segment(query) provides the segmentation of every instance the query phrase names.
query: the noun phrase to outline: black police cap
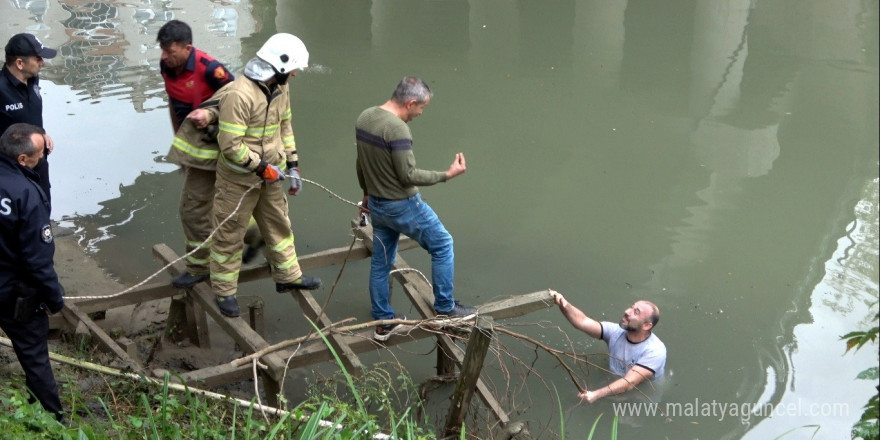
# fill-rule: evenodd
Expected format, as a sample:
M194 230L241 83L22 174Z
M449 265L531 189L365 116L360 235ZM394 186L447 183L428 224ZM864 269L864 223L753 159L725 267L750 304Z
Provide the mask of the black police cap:
M57 51L43 45L34 35L27 33L20 33L11 37L5 48L6 56L38 56L47 59L51 59L57 55Z

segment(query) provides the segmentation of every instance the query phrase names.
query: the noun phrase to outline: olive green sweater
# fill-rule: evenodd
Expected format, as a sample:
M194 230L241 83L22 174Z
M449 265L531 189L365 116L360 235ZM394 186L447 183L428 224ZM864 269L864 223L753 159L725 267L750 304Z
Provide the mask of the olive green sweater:
M412 148L412 136L408 125L396 115L376 106L364 110L358 118L356 126L357 154L356 168L359 183L365 194L375 197L396 200L410 197L418 193L418 186L432 185L446 180L445 171L418 170Z

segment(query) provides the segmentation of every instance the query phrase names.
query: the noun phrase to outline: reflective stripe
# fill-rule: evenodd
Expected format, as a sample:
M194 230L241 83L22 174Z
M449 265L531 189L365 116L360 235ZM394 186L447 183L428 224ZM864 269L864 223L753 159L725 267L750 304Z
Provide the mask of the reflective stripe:
M231 170L235 172L241 174L245 174L253 172L245 168L239 166L231 162L225 155L221 154L218 158L218 161Z
M216 160L219 154L219 151L215 149L211 149L199 148L187 142L179 137L175 136L172 146L190 156L201 159L212 160Z
M281 126L278 124L269 125L260 127L247 127L245 135L256 137L271 136L275 134Z
M270 249L275 252L281 252L287 248L292 247L294 243L294 237L292 234L287 237L277 244L271 247Z
M281 119L284 120L292 119L292 112L290 108L288 107L282 116Z
M292 147L296 148L295 147L296 144L294 135L289 135L291 136L286 136L282 138L282 141L285 148Z
M212 272L210 275L211 279L223 282L234 282L238 279L239 271L233 271L235 272L222 273L218 273Z
M198 241L193 241L185 240L185 246L190 249L189 250L200 247L205 247L206 248L210 246L211 242L211 240L206 241L208 242ZM204 246L203 245L204 242Z
M209 258L197 258L191 255L186 258L187 262L195 265L202 266L206 266L209 264L210 260Z
M236 260L240 260L242 256L242 250L230 256L227 256L216 252L212 249L210 253L211 258L216 262L220 264L224 264Z
M282 253L288 249L293 248L294 244L294 238L293 233L280 242L270 247L271 251L278 253ZM280 270L285 270L297 264L298 264L298 258L294 250L292 257L273 266Z
M285 261L280 264L276 265L275 267L280 270L284 270L288 269L294 265L297 264L298 260L297 256L295 255L290 259Z
M236 163L242 163L247 156L250 151L250 149L243 145L240 145L238 150L233 156L228 158Z
M220 131L229 133L235 135L245 135L247 127L243 125L239 125L221 121L218 122L218 127Z

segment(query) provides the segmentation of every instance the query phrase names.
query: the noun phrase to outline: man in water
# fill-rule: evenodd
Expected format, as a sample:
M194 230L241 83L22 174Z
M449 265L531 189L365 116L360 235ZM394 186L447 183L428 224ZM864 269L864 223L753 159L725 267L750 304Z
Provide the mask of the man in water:
M609 369L620 378L603 387L593 390L586 390L578 395L582 400L590 403L607 396L620 394L635 388L645 380L653 380L664 375L666 359L666 348L662 341L652 332L659 320L660 314L659 308L651 302L646 300L637 301L625 310L618 324L606 321L599 322L591 318L567 301L563 294L553 291L551 295L562 313L574 327L597 339L603 339L609 347Z

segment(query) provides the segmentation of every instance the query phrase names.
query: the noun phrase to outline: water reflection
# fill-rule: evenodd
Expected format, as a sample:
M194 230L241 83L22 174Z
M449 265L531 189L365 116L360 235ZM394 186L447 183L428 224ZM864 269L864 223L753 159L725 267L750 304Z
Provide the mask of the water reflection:
M874 178L863 185L860 198L854 210L855 219L845 226L846 234L837 240L830 259L824 262L824 274L810 294L810 314L813 320L796 325L793 330L793 340L783 346L792 369L780 381L779 398L770 400L780 409L801 408L805 410L783 413L787 427L795 428L819 423L825 436L837 437L828 433L848 433L855 419L862 414L862 405L866 403L876 383L856 380L855 389L828 385L829 379L852 380L863 370L877 364L877 346L866 346L860 351L842 355L844 348L840 335L876 326L878 290L878 248L880 241L878 230L878 179ZM744 438L758 440L777 436L783 430L770 419L757 419ZM801 427L801 433L804 437L810 433ZM811 413L808 409L819 410Z
M413 122L420 165L446 167L450 151L465 151L472 165L466 178L440 190L424 189L456 237L457 287L466 302L553 287L607 319L635 297L652 297L665 312L658 332L670 349L674 380L664 399L689 403L695 396L737 403L786 403L827 389L856 395L849 371L875 352L840 359L837 337L865 319L865 302L877 296L877 171L877 2L759 1L525 1L254 1L249 3L187 2L91 3L51 2L43 9L10 11L19 23L46 25L41 38L62 49L61 64L49 66L47 76L71 92L53 90L55 102L79 98L82 102L51 108L50 127L78 145L57 150L59 165L93 157L112 163L97 179L94 171L56 168L59 178L100 193L97 207L79 211L85 239L98 246L110 270L130 280L153 270L148 247L157 242L179 245L179 226L172 215L180 177L156 166L170 141L154 36L160 25L174 16L192 22L198 47L237 67L277 30L301 35L320 69L298 76L294 84L295 125L307 176L349 197L358 191L352 171L352 121L363 108L385 99L391 87L404 73L426 76L437 94L425 117ZM737 419L677 418L669 425L651 418L636 432L645 438L658 431L671 438L773 438L807 419L754 416L746 426ZM298 243L305 252L348 244L347 223L351 211L314 190L291 202ZM328 312L336 318L369 316L363 294L364 266L351 265ZM611 406L576 404L563 377L557 383L570 427L579 429ZM544 422L556 416L537 384L528 397L508 396L522 417ZM297 330L286 318L295 306L271 296L268 309L275 339ZM545 379L556 381L554 364L538 358L534 363ZM822 422L835 432L844 432L849 417ZM66 202L83 204L92 195L70 190ZM602 347L577 340L579 350L600 351ZM411 368L431 376L429 362ZM110 114L121 124L92 121ZM422 254L404 256L419 268Z
M49 9L46 2L29 2L27 6L47 41L60 41L55 36L62 32L66 37L58 47L60 56L45 68L41 76L57 84L68 85L80 92L83 100L96 100L107 97L122 96L129 98L137 111L150 111L160 106L148 104L153 98L164 100L163 84L158 71L159 48L155 40L156 31L167 21L178 17L189 21L193 28L195 46L210 49L213 56L224 61L232 71L242 66L239 37L252 33L256 23L249 14L240 14L250 6L247 2L216 3L200 0L177 2L143 0L135 5L106 1L81 2L68 0L59 0L57 8ZM196 14L180 16L182 10L201 11ZM208 39L220 38L208 45Z
M158 66L160 51L155 40L158 29L167 21L179 17L188 21L193 29L195 44L221 60L233 71L241 67L241 43L255 30L257 17L247 13L251 6L247 1L215 2L204 0L188 0L177 2L142 0L134 3L60 0L49 2L12 2L11 7L4 5L0 23L10 30L23 25L24 30L33 32L48 45L59 50L59 56L48 61L41 73L44 98L44 119L59 148L55 152L57 166L53 167L53 181L58 189L69 194L58 199L53 215L60 219L93 213L100 202L120 196L120 187L131 184L140 173L174 169L156 164L170 145L171 135L167 121L166 98ZM76 166L85 156L113 164L98 175L92 169ZM124 102L136 114L148 114L160 109L161 115L132 116L121 107ZM69 188L62 183L78 182L77 188Z
M36 34L46 30L50 27L43 21L50 4L49 0L9 0L9 2L13 8L24 10L30 12L30 19L33 23L26 25L25 30Z
M708 306L716 324L726 314L743 311L749 315L748 324L736 323L734 343L757 352L754 366L739 361L742 367L728 371L727 386L736 385L734 394L740 402L780 405L791 401L796 382L795 365L814 373L813 361L795 360L799 349L795 328L815 319L816 309L809 306L816 298L816 259L790 267L803 276L790 293L769 287L785 265L767 253L771 250L760 239L798 245L798 237L837 237L839 229L825 224L808 225L793 198L803 198L803 203L824 204L828 212L822 218L851 216L837 204L847 184L847 176L836 176L835 182L805 198L802 190L817 186L804 178L783 197L748 195L767 185L757 183L777 175L791 175L785 170L775 170L785 149L789 155L782 167L792 167L792 154L798 166L823 163L822 159L796 157L805 139L791 131L792 121L811 116L792 113L793 107L804 113L806 107L793 105L794 100L816 85L803 80L818 73L809 68L807 59L824 56L822 44L800 46L791 55L783 56L773 50L806 31L803 23L818 19L839 28L854 28L857 15L825 13L782 24L767 17L778 17L786 6L775 3L742 1L738 2L697 2L693 18L694 36L690 61L692 78L688 108L695 125L689 139L696 158L708 173L708 186L695 192L700 203L688 207L680 225L670 229L674 232L670 253L651 266L653 276L647 285L654 291L669 289L685 293L701 271L708 269L724 275L723 282L733 288L723 288L714 283L706 283L706 291L722 292L722 298L696 299L698 308ZM731 226L731 218L757 224L732 244L714 237ZM746 214L747 204L763 199L778 206L778 217ZM841 102L872 95L875 86L859 80L850 95L838 98ZM736 262L721 255L725 252L742 251L751 248L753 262ZM844 56L858 62L862 44L852 44ZM823 246L805 252L826 259L831 251ZM846 314L824 316L825 323L844 321ZM761 277L756 269L764 264L774 272ZM845 117L861 119L868 125L869 114L849 114ZM694 380L706 375L696 369L685 373ZM826 161L836 161L838 154L820 152ZM763 313L764 307L785 311L779 319L775 312ZM770 415L756 414L750 421L751 425ZM858 151L865 147L850 143L845 146ZM778 423L772 427L777 435L784 431ZM820 341L831 345L835 338L827 336ZM825 122L836 116L819 112ZM712 390L725 395L722 384ZM728 340L726 349L737 352ZM746 432L748 424L735 431Z

